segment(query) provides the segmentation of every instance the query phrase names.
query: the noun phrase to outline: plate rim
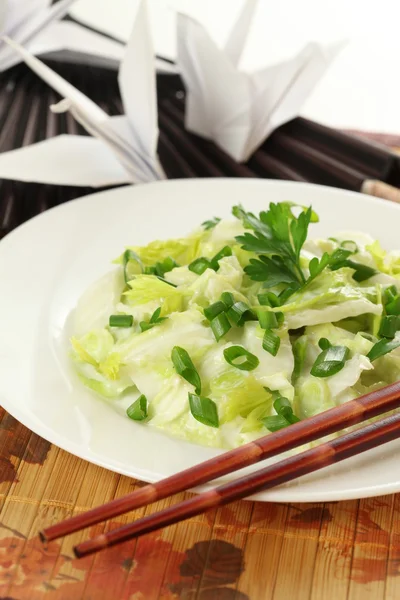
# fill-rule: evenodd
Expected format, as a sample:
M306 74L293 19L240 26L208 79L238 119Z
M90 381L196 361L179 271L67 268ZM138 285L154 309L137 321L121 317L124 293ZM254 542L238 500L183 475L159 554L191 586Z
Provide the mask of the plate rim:
M391 201L350 190L345 190L319 184L281 180L269 180L261 178L237 178L223 177L221 178L192 178L177 180L165 180L137 185L126 185L99 191L73 199L49 209L32 217L5 235L0 241L0 254L8 242L16 237L24 234L25 230L36 227L36 223L46 218L50 213L74 210L75 204L90 201L101 196L112 196L119 193L126 194L128 189L133 193L144 185L148 186L185 185L195 185L212 182L216 185L234 181L236 185L261 184L273 187L282 185L295 188L300 187L305 188L320 189L324 192L349 196L362 197L366 201L375 204L385 205ZM150 483L161 480L161 475L154 472L142 471L135 467L135 471L141 475L134 475L122 466L118 465L116 461L99 458L89 449L85 451L82 446L65 438L57 438L57 433L39 420L33 424L26 413L18 407L9 405L7 400L1 403L4 409L32 432L42 437L53 445L95 465L132 478L138 478ZM331 490L327 496L323 491L315 491L278 487L246 498L246 500L255 500L267 502L295 502L304 503L359 499L395 493L400 491L400 481L386 484L361 485L362 495L360 495L360 486L348 489L344 493L340 490ZM191 492L200 492L214 487L212 482L192 489ZM390 203L394 209L400 211L400 205Z

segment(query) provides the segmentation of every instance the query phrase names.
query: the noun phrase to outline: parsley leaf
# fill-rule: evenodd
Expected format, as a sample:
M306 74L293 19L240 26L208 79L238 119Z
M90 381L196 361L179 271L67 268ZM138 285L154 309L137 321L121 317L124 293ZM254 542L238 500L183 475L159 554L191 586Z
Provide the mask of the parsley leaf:
M271 203L268 211L261 212L258 219L253 213L248 213L240 205L233 208L233 214L242 221L245 228L252 229L253 233L247 232L235 239L242 244L243 249L260 255L260 259L251 259L250 264L244 269L250 278L257 281L263 281L265 287L273 287L279 284L288 284L292 293L307 281L300 266L300 251L307 237L309 223L316 218L310 207L303 210L297 218L292 211L293 204L286 202L276 204Z
M347 240L346 247L338 247L332 254L324 253L320 258L314 257L309 264L309 276L307 280L300 265L300 253L306 240L310 223L318 220L317 215L309 208L303 207L297 218L292 210L295 205L288 202L282 202L277 204L271 203L268 211L261 211L258 217L252 213L246 212L242 206L235 206L232 210L234 216L241 220L245 228L251 230L236 238L244 250L251 252L258 255L258 259L250 258L250 263L245 269L246 274L253 280L263 282L264 288L272 288L279 285L285 285L279 296L280 304L284 304L292 294L310 283L325 269L337 270L344 267L349 267L354 270L353 279L360 283L377 273L374 268L354 262L349 257L357 251L357 246Z
M279 257L275 257L272 259L267 256L261 256L260 259L250 259L250 263L245 270L252 280L257 281L263 281L265 288L273 287L281 283L298 284L298 280L295 274L290 269L286 267L285 262Z
M252 229L261 233L268 238L272 238L272 233L268 225L263 222L252 213L246 212L242 206L238 205L232 208L232 213L238 220L242 221L243 226L247 229ZM267 213L260 213L260 216L265 214Z
M290 225L290 229L294 247L297 259L299 260L300 256L300 252L306 240L309 226L311 218L311 208L307 208L309 209L305 212L300 213L298 219L292 220Z

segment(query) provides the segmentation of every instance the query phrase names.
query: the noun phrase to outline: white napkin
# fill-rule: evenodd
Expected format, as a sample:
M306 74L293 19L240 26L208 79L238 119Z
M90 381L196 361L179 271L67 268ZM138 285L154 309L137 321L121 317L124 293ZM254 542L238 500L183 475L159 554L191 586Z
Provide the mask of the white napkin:
M133 29L119 70L119 81L125 115L110 117L92 101L26 50L11 40L6 40L15 53L38 75L65 99L50 108L55 112L70 111L77 121L95 138L91 140L92 155L85 151L88 143L83 136L60 136L22 149L0 154L0 178L15 178L19 160L19 179L67 185L90 185L94 187L118 183L151 181L165 177L157 156L158 129L154 53L150 34L145 0L138 0L136 4L136 13ZM34 169L28 163L36 164L41 160L47 159L38 170ZM77 168L76 157L79 153L80 164ZM95 155L98 163L92 159ZM74 155L70 155L73 147Z
M0 36L7 36L23 46L35 55L63 50L64 57L74 55L81 56L80 62L103 64L116 68L123 56L124 44L110 39L103 35L92 31L79 24L70 22L58 22L64 17L75 0L60 0L54 4L49 0L0 0ZM0 38L0 71L4 71L20 62L20 57Z
M343 42L325 46L314 43L308 44L293 58L251 73L241 72L238 67L258 0L246 0L244 5L223 49L217 46L200 23L188 16L180 13L177 20L178 34L178 67L187 89L185 123L188 130L214 141L237 161L245 161L277 127L297 116L303 104L330 64L343 46Z

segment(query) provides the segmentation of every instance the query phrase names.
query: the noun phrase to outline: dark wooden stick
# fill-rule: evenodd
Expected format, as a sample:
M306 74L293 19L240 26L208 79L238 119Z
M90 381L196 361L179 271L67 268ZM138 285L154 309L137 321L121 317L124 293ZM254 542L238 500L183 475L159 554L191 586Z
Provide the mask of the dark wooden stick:
M137 490L128 495L66 520L43 530L40 534L42 541L50 541L164 498L213 480L219 477L266 459L359 423L400 406L400 381L295 424L273 433L166 478Z
M291 457L234 481L225 484L170 507L164 510L140 519L133 523L101 535L77 545L74 549L75 555L79 558L92 554L110 546L118 544L192 517L211 509L279 485L326 467L376 447L394 440L400 436L400 412L379 421Z
M388 148L370 141L348 133L342 132L304 118L298 117L280 129L297 139L304 140L310 145L320 150L322 154L331 156L361 172L366 172L369 177L386 180L397 158L395 154Z

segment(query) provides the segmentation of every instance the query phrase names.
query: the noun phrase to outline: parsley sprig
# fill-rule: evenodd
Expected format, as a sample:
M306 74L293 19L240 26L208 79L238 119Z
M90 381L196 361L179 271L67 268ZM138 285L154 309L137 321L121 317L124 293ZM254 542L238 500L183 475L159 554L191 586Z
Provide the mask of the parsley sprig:
M237 237L237 241L242 244L243 249L258 254L259 259L251 259L245 270L251 279L264 282L264 288L274 287L279 284L285 284L291 288L292 293L306 283L306 279L300 264L300 253L306 239L310 222L318 220L310 207L301 211L298 217L293 214L292 209L294 205L287 202L277 204L271 203L268 211L261 212L258 219L254 214L245 212L241 206L233 207L233 215L240 219L245 227L254 230Z
M344 267L348 267L354 270L353 279L359 282L363 281L376 274L376 270L368 266L355 262L349 257L357 251L357 245L336 248L331 254L325 252L321 258L314 257L309 263L309 276L304 275L300 262L300 253L307 238L309 223L318 221L318 216L309 208L301 207L301 211L297 218L293 211L294 204L287 202L277 204L271 203L268 211L262 211L258 217L251 213L247 212L240 206L235 206L232 211L235 216L242 221L244 227L251 230L236 238L238 242L242 244L243 249L258 255L257 259L250 259L250 263L244 270L252 280L263 282L263 287L267 289L281 285L283 288L279 296L279 305L284 304L291 295L308 285L327 268L337 270Z

